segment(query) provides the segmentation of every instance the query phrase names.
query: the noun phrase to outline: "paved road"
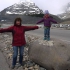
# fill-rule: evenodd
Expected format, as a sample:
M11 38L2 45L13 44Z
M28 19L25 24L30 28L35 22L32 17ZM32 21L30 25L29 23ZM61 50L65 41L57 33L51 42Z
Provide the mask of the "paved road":
M56 29L51 29L51 33L50 31L51 35L52 36L50 37L55 38L59 39L68 43L70 43L70 30L66 30ZM39 36L43 36L44 29L43 28L33 31L29 31L28 33L34 34Z

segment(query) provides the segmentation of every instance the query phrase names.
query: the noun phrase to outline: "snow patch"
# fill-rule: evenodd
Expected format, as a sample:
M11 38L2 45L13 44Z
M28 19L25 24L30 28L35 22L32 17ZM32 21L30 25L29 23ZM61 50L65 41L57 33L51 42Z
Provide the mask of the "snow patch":
M14 13L7 11L6 14L25 14L26 12L27 11L21 12L23 11L17 12L12 12Z
M7 20L1 20L1 22L5 21Z
M63 17L61 18L64 19L67 17L65 16Z
M6 11L6 14L13 14L9 11Z
M40 10L37 8L30 7L30 8L35 10L38 11Z
M23 9L21 8L13 8L16 9Z
M34 11L28 11L31 12L36 12Z

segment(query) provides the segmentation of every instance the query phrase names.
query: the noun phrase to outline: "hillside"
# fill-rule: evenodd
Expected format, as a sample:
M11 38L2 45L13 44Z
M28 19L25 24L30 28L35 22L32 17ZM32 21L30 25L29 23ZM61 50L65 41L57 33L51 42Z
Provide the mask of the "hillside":
M34 4L36 3L25 1L27 2L20 1L22 2L16 3L13 5L6 8L0 12L0 22L2 23L13 22L16 17L21 17L23 19L23 23L28 23L29 24L33 23L34 24L35 23L42 18L44 14L43 13L43 12L39 7ZM58 16L50 14L50 16L54 18L56 21L60 22L64 21L58 17Z

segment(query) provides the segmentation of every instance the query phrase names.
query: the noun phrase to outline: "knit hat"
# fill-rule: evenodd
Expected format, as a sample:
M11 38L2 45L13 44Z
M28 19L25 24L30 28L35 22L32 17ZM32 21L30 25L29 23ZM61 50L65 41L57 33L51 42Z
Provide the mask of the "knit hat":
M47 10L45 10L44 14L49 14L49 11Z

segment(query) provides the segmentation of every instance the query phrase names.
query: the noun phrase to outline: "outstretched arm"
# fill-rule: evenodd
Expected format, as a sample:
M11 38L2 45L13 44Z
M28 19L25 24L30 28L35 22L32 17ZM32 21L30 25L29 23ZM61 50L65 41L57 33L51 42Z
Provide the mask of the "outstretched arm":
M37 26L23 26L24 30L27 31L34 30L40 28Z
M55 19L50 19L50 21L57 24L57 21L53 20Z
M2 28L0 29L0 33L7 32L12 32L13 28L13 26L12 26L8 28Z
M44 19L42 19L38 22L37 23L37 24L40 23L44 22Z

